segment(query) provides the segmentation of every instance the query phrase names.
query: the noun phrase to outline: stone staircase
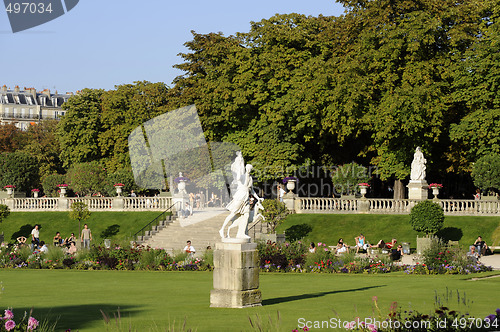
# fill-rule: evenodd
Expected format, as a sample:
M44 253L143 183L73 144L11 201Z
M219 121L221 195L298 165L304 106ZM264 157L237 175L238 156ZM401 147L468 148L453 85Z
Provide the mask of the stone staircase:
M139 243L154 248L161 248L170 253L180 251L185 247L187 239L191 241L198 254L204 253L208 245L215 249L215 243L220 241L219 231L225 219L230 213L224 208L207 208L193 211L193 215L186 218L174 218L161 222L159 226L155 226ZM255 238L262 230L261 226L253 227L252 223L249 226L249 235ZM231 236L235 236L237 228L234 228L231 232Z
M208 208L206 209L193 211L193 215L186 218L178 218L167 221L165 227L159 230L153 230L153 234L140 243L155 248L161 248L170 253L177 251L181 251L185 246L187 240L191 240L193 246L198 252L202 252L206 250L207 246L214 248L216 242L220 241L219 230L222 225L224 220L229 213L227 210L219 208Z

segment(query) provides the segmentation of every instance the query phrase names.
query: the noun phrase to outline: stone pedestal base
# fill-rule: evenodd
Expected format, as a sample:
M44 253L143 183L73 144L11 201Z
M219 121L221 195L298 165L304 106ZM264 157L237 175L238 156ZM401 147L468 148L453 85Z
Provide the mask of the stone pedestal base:
M214 251L214 261L213 284L214 288L211 292L210 297L210 307L235 308L241 308L261 305L261 293L259 289L259 270L258 261L257 244L253 243L222 243L218 242Z
M291 213L295 213L295 202L297 195L292 193L288 193L283 196L283 201L285 204L287 208Z
M408 190L408 199L422 200L426 200L428 197L428 190L429 186L425 180L411 180L407 186Z

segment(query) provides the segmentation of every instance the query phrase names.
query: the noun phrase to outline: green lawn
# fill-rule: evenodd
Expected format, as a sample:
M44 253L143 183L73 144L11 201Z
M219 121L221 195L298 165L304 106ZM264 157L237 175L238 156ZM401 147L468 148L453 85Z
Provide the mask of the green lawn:
M100 309L111 315L120 307L124 327L130 325L138 331L164 331L169 324L182 322L186 318L188 327L201 331L250 331L249 316L254 318L258 315L265 320L269 315L275 322L279 310L281 321L279 331L290 331L297 326L299 317L311 321L337 317L343 320L351 320L357 316L364 318L373 314L372 296L378 296L380 306L385 313L394 300L405 309L411 308L427 312L435 305L435 290L443 300L447 288L453 295L446 304L451 308L469 312L474 316L483 318L497 309L500 283L500 277L469 281L471 277L446 275L429 276L397 274L375 275L289 274L261 274L260 282L263 299L263 307L240 309L209 308L209 293L212 286L212 272L169 272L113 271L35 270L0 270L0 279L3 283L4 290L0 298L3 307L13 307L16 315L21 316L23 311L34 307L34 316L38 318L59 318L58 332L69 328L73 331L106 331ZM465 293L467 305L457 304L456 290L460 290L461 298Z
M29 236L35 224L41 225L40 232L40 239L48 243L52 243L52 239L57 231L61 232L61 236L65 238L69 236L71 232L78 234L78 221L70 220L68 212L15 212L10 214L7 218L0 223L0 234L3 233L6 242L13 242L18 236L23 235L29 238ZM104 237L116 240L123 240L131 238L132 235L160 214L160 212L92 212L90 218L82 222L82 228L84 223L88 224L96 241L100 242Z
M284 232L289 226L306 223L312 226L312 231L303 241L325 242L330 245L335 245L340 237L348 244L354 245L356 236L363 233L369 242L373 244L382 239L388 243L393 236L397 238L399 242L410 242L412 247L416 247L416 235L424 235L413 231L409 223L409 215L382 215L360 214L294 214L288 216L283 224L279 226L278 232ZM467 246L473 243L478 235L482 235L484 240L490 245L500 245L500 237L498 233L500 229L500 217L458 216L446 216L443 228L439 234L450 240L458 241L463 246Z

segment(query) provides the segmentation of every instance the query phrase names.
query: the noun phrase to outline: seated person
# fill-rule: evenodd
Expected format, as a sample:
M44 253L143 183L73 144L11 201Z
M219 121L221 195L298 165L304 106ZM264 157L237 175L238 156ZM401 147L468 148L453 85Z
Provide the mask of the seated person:
M349 247L346 245L344 243L342 238L340 238L337 244L335 251L336 254L341 253L349 252Z
M48 252L48 248L44 241L42 241L41 240L40 245L39 253L46 253Z
M69 255L73 255L77 252L77 248L75 242L71 242L70 245L70 246L67 252Z
M488 248L487 244L483 241L481 236L478 236L478 237L474 243L473 245L476 247L476 251L480 258L481 255L485 255Z
M314 242L311 242L309 249L310 254L311 253L315 253L316 252L316 248Z
M356 253L358 253L360 249L363 250L367 251L367 250L370 246L363 234L362 235L361 232L359 236L355 238L356 242Z
M395 261L400 260L404 254L403 252L402 245L398 245L397 248L393 248L389 254L392 260Z
M71 243L75 243L76 246L76 240L77 240L74 234L75 233L71 233L70 237L67 238L64 242L67 247L70 247Z
M19 247L24 246L26 242L27 238L23 236L21 236L17 238L18 243Z
M185 209L183 211L183 217L187 217L192 215L193 213L193 209L191 205L187 202L185 204Z
M478 261L479 256L477 252L476 251L476 247L472 245L469 249L469 252L467 252L467 256L473 263L477 263Z
M53 239L53 242L54 246L62 246L64 242L64 241L61 236L60 233L61 232L56 232L56 234Z

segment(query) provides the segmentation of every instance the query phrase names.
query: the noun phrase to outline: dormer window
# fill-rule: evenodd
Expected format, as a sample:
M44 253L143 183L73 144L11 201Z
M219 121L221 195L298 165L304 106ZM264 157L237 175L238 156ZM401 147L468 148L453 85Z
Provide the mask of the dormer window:
M14 95L14 101L16 104L20 104L20 100L18 95Z

